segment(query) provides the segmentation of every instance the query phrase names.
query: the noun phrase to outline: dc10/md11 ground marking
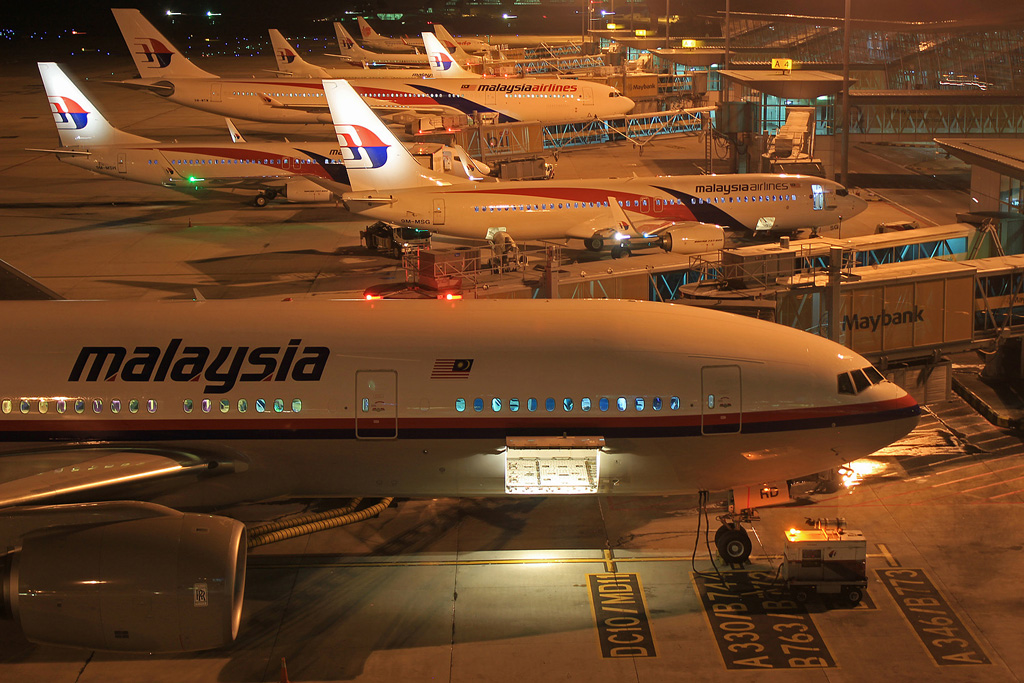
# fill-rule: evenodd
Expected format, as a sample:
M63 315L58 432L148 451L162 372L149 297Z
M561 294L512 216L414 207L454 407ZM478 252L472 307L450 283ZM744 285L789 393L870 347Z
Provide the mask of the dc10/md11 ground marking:
M637 573L613 573L587 574L590 599L603 657L608 658L641 657L657 657L642 588Z
M731 571L722 573L721 577L694 575L695 587L702 601L709 625L717 642L727 670L831 668L836 666L835 660L803 605L794 600L775 583L773 575L765 572Z
M990 660L956 613L922 570L905 568L876 569L877 575L935 662L939 665L958 665L991 664Z

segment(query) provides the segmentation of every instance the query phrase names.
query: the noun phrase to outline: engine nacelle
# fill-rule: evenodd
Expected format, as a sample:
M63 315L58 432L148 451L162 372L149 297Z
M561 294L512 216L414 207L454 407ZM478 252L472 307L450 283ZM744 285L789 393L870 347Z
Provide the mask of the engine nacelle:
M21 550L10 557L3 583L4 599L28 640L32 642L104 650L144 652L179 652L211 649L231 643L237 634L243 599L247 542L243 523L209 514L181 514L81 526L62 526L32 532L23 538Z
M288 201L297 203L316 202L326 202L330 201L332 195L331 191L306 179L295 179L288 182L285 186L284 196Z
M680 223L671 227L660 233L662 248L669 252L679 254L696 254L716 251L724 248L724 229L719 225L693 222L695 223Z

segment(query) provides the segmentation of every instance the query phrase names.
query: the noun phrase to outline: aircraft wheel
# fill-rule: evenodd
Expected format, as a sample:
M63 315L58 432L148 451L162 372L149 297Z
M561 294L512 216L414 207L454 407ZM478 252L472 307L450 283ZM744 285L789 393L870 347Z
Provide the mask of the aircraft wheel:
M740 527L726 528L716 539L716 547L722 559L731 564L742 564L748 561L752 548L752 544L746 531Z
M795 601L801 603L806 603L810 598L810 592L807 588L799 587L792 590L792 594Z
M253 200L253 205L258 208L262 208L266 206L268 202L267 196L261 193L256 196Z
M587 250L591 251L598 252L602 250L604 245L604 241L602 237L598 235L595 235L585 240L585 245Z
M859 586L844 586L842 592L843 600L849 605L854 606L860 603L863 598L863 588Z
M612 259L618 259L622 257L624 252L624 248L620 245L616 245L611 247L610 251Z

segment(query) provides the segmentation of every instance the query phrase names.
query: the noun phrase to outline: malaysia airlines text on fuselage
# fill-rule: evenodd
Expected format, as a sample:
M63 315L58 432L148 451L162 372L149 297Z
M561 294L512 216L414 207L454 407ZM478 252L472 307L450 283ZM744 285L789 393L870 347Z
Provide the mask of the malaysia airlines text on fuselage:
M458 185L397 190L390 192L397 200L391 203L360 202L360 197L376 197L380 192L349 192L344 195L345 202L356 212L397 224L434 228L446 234L485 240L487 228L504 228L515 239L557 239L565 236L566 225L608 219L608 197L615 197L627 214L646 219L682 222L690 221L754 230L762 217L774 217L774 230L793 230L835 224L846 214L854 215L857 207L845 205L844 189L832 181L802 176L746 175L733 177L675 176L616 179L586 179L571 181L526 181L517 183Z
M632 108L632 102L606 86L585 82L565 84L488 82L482 79L427 79L406 83L395 83L393 79L357 79L349 82L370 106L391 109L440 108L455 114L497 113L499 122L540 121L546 124L592 118L609 118L622 115ZM173 88L160 94L174 102L224 116L258 121L286 123L330 123L331 119L324 95L322 81L310 79L181 79L173 79ZM168 79L142 79L139 84L166 84Z
M593 492L629 494L716 490L810 474L861 457L907 433L920 409L898 386L879 380L855 394L842 393L836 378L869 365L863 358L828 340L775 324L684 306L609 300L376 302L311 300L291 302L0 302L5 325L0 331L0 454L24 453L46 442L69 454L69 444L142 444L247 463L248 473L233 485L225 478L193 485L205 504L291 495L506 495L504 452L509 437L603 437ZM606 364L609 349L630 347L630 363ZM25 328L39 336L33 345L24 345ZM531 329L525 346L520 331Z

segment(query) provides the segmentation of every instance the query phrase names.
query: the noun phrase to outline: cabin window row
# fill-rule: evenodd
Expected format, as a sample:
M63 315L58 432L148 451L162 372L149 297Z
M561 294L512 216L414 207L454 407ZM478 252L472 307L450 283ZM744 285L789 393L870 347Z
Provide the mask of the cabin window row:
M691 197L690 200L691 205L715 203L717 204L732 203L766 202L789 201L796 201L797 195L757 195L747 196L741 196L715 197L707 198Z
M840 373L837 377L837 389L839 394L846 394L855 395L872 385L885 381L885 377L873 366L866 367L845 373Z
M472 399L472 411L480 413L487 408L491 412L497 413L502 411L517 412L524 408L527 412L536 412L540 410L551 412L558 410L565 412L572 412L576 411L589 412L596 409L601 412L607 412L614 407L619 412L625 412L631 408L638 413L647 410L660 411L667 405L669 410L675 411L680 409L680 399L674 395L666 401L661 397L646 398L642 397L629 398L620 396L616 398L601 397L594 401L589 397L584 397L577 400L569 396L558 400L552 397L541 400L533 397L527 399L511 398L506 403L500 398L495 397L488 399L480 397ZM457 412L466 412L469 406L467 399L460 397L455 400L455 408Z
M0 403L0 412L7 414L15 413L28 414L32 413L45 414L52 412L59 414L71 413L82 414L89 412L96 414L104 413L105 406L108 413L119 414L125 411L134 414L144 411L152 414L158 411L158 403L156 399L141 400L133 398L124 402L120 399L110 399L108 403L99 398L87 399L45 398L35 399L24 398L20 399L3 399ZM281 413L288 412L297 413L302 411L302 400L297 398L291 399L290 404L281 398L275 398L270 403L267 399L259 398L252 402L252 407L257 413L272 412ZM182 406L184 413L200 412L207 413L213 412L215 406L220 413L229 413L232 409L232 402L229 398L216 401L206 398L197 401L190 399L183 399ZM246 413L250 409L249 399L241 398L234 403L235 412Z

